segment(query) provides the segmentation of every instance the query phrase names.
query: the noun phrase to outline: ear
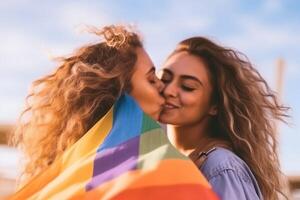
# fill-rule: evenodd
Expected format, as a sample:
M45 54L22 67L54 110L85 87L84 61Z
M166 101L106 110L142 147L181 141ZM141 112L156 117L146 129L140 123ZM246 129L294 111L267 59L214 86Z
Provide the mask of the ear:
M218 110L217 105L213 105L210 107L209 114L213 116L218 114Z

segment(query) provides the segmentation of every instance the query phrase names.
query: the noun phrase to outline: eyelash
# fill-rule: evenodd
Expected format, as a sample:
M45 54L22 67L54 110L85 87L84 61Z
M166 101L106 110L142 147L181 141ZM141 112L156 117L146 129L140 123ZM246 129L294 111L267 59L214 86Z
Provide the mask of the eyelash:
M182 85L181 88L186 91L190 92L195 90L196 89L192 88Z
M156 77L152 77L150 78L149 79L149 83L151 84L155 84L156 82L157 77L156 79Z
M171 81L166 79L162 79L160 80L164 83L169 83Z
M181 85L181 88L185 91L190 92L195 90L195 88L188 87L183 85ZM167 80L161 79L162 82L166 84L170 82L170 80Z
M191 92L195 90L195 88L188 87L184 85L181 85L181 87L184 91ZM166 84L172 81L172 80L165 79L161 78L161 81Z

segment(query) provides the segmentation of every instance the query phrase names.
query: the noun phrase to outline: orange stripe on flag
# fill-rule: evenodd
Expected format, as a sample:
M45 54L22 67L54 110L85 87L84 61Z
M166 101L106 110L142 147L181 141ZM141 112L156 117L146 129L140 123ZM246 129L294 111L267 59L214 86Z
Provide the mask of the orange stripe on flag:
M127 190L121 193L115 197L110 200L142 200L140 199L147 200L165 200L169 199L176 200L216 200L218 199L216 195L215 194L211 192L211 190L201 185L193 184L185 184L181 185L159 186L155 186L143 188ZM148 195L147 194L152 194L150 195L152 196ZM90 198L93 199L95 198Z
M167 188L167 186L174 187L177 185L181 188L185 185L194 185L192 188L198 187L194 194L202 195L202 193L207 194L211 193L211 197L214 197L213 193L210 186L206 180L196 167L191 161L187 160L171 160L162 160L158 165L154 167L154 170L149 169L145 170L141 170L131 171L127 173L122 175L117 178L102 185L95 189L78 196L74 196L72 199L112 199L125 192L130 190L135 191L142 190L153 187L158 187ZM181 169L186 169L184 171L177 172ZM185 197L189 199L189 195ZM206 199L210 200L210 198Z

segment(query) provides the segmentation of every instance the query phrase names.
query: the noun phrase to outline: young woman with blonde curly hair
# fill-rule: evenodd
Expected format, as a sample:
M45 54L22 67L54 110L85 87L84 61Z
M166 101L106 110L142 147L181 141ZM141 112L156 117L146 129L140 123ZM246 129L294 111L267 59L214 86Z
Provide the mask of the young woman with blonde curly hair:
M260 199L273 200L278 199L281 193L284 197L277 151L277 137L274 124L277 119L283 121L286 116L287 107L279 105L278 100L265 81L244 55L229 48L223 47L204 37L193 37L180 42L174 52L169 56L164 65L161 79L165 85L163 92L166 102L159 121L167 124L167 134L172 144L184 154L190 157L196 164L208 180L221 199L235 200L252 199Z
M136 33L122 26L109 26L102 29L94 29L94 33L105 38L101 42L83 47L78 50L72 55L61 60L61 64L54 73L34 82L32 91L27 98L27 108L22 114L20 123L14 137L14 141L23 151L27 160L25 164L23 185L10 199L145 199L186 199L187 195L189 199L218 200L210 185L191 160L179 153L170 143L160 126L153 120L158 120L165 99L160 94L164 84L155 76L155 69L151 60L143 48L140 38ZM178 172L174 166L178 166L184 170Z
M159 94L162 84L155 74L155 69L153 63L144 49L140 38L136 33L123 26L108 26L101 29L92 28L91 32L103 38L103 41L95 44L91 44L80 48L71 55L60 59L60 64L55 72L40 79L33 82L31 91L27 98L26 108L22 114L16 131L12 138L12 142L21 149L24 154L25 159L22 182L25 183L33 177L47 168L69 147L82 137L96 122L104 116L120 96L125 92L130 93L139 104L144 111L154 119L158 119L164 100Z

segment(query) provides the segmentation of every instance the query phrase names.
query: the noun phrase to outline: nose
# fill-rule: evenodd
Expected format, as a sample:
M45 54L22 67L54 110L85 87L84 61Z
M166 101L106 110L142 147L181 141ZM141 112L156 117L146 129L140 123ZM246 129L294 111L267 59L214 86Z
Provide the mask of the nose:
M175 83L174 82L170 82L166 84L165 85L163 89L162 93L164 97L177 97L178 95L178 91Z
M165 86L165 85L160 79L157 79L156 83L156 87L161 94L163 90Z

